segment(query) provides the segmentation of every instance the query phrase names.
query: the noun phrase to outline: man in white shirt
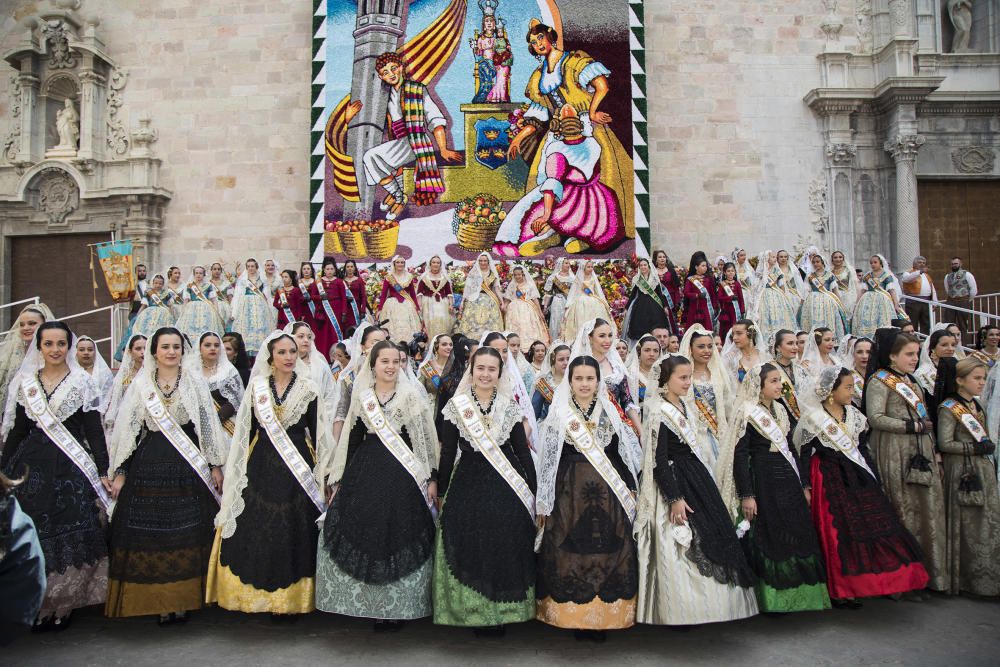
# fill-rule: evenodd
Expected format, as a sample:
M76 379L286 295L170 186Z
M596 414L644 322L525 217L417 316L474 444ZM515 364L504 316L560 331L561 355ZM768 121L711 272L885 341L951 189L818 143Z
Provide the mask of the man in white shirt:
M932 277L927 268L927 259L922 256L917 256L913 261L911 271L902 273L901 280L904 293L907 297L917 297L923 301L917 301L911 298L906 298L904 308L908 316L918 332L929 335L930 329L930 315L929 304L925 301L937 301L937 296Z
M978 288L974 275L963 268L961 257L956 256L951 259L951 272L944 277L944 287L948 303L957 307L971 310L974 299L978 292ZM973 319L970 313L958 311L951 311L951 319L961 328L963 339L962 344L967 340L971 341L974 333L972 329L973 325Z

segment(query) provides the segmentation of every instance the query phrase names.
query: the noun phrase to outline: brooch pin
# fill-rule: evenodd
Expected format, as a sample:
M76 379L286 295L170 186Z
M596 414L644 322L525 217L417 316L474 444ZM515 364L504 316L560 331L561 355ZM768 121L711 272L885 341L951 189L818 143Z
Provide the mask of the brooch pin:
M570 430L574 432L575 432L579 431L580 427L580 426L579 422L574 422L569 425Z
M837 429L836 425L832 424L830 424L827 428L827 432L831 435L835 435L838 429Z
M463 417L466 419L470 419L472 418L474 414L472 410L470 409L466 409L463 413Z
M764 418L761 423L765 428L769 428L772 424L771 420L768 418Z
M687 422L685 418L680 418L678 423L681 428L686 428L687 426Z
M260 404L264 404L267 402L267 398L265 395L261 395L258 399L258 403Z
M34 398L37 394L38 392L36 388L33 387L29 389L27 394L29 398Z
M366 410L373 411L375 408L375 403L373 402L368 402L365 407L366 407Z

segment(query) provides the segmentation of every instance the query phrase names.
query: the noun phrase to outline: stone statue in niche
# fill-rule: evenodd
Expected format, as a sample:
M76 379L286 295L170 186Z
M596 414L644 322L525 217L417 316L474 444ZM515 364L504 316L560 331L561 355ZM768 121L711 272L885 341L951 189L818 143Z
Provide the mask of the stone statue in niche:
M948 0L948 13L955 32L953 38L951 52L956 53L968 52L973 19L973 0Z
M80 117L71 98L64 101L64 108L58 111L56 115L56 125L59 141L55 149L59 151L76 151L78 146Z

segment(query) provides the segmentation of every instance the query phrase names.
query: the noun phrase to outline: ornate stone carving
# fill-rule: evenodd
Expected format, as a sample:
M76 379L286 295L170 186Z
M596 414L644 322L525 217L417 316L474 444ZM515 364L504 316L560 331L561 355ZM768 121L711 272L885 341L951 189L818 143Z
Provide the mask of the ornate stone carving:
M909 0L889 0L889 8L891 17L893 22L896 26L903 27L907 25L910 8Z
M821 234L826 234L829 230L830 219L827 207L828 188L825 174L822 174L814 179L810 184L808 190L808 201L809 209L812 215L812 222L814 230Z
M872 0L855 0L855 22L857 38L858 43L857 48L858 52L863 54L870 53L873 48L873 29L872 6Z
M46 215L51 225L60 225L64 223L66 217L78 209L80 204L80 194L76 183L72 177L62 169L51 167L41 171L36 177L39 181L38 192L37 209Z
M914 161L921 146L925 143L926 139L921 135L897 135L895 139L889 140L884 143L884 150L890 153L895 161Z
M21 88L20 77L16 74L12 77L9 97L11 106L10 111L10 121L9 132L3 144L3 156L7 161L12 162L15 160L18 150L21 136Z
M839 143L835 144L827 144L826 149L826 156L828 161L832 166L839 167L847 167L852 165L857 153L857 147L852 144Z
M953 38L951 52L956 53L970 52L970 39L973 20L973 8L974 0L949 0L947 6L948 14L955 32Z
M151 118L147 116L143 116L138 119L140 127L131 133L132 144L131 157L152 157L153 153L150 145L158 140L158 131L150 127L151 123Z
M80 132L80 118L72 99L66 99L64 102L64 108L57 111L56 118L56 124L59 142L55 149L65 149L75 151L77 150Z
M826 37L828 42L839 42L840 38L840 34L843 28L843 22L837 12L837 5L839 0L822 0L827 12L820 26Z
M111 72L108 79L107 100L107 145L113 154L118 156L125 155L129 148L129 137L123 121L118 116L119 110L123 103L121 91L126 86L128 75L128 70L116 67Z
M954 149L951 154L952 162L957 172L968 174L974 174L993 173L995 158L995 153L991 148L976 146L968 146Z
M70 33L62 20L47 20L42 27L42 33L47 44L50 58L48 66L52 69L71 69L77 67L78 57L69 47L69 37Z

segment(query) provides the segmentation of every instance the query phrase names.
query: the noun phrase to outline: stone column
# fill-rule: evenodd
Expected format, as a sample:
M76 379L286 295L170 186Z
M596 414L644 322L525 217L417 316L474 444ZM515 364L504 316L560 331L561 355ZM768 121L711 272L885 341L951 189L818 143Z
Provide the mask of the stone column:
M848 258L854 261L853 196L853 167L857 151L856 145L849 143L829 143L826 147L826 155L829 172L828 191L828 209L830 218L831 238L829 251L840 250L848 254Z
M104 158L105 135L104 130L105 83L106 79L93 68L93 56L88 56L86 66L80 73L81 90L80 115L81 119L80 128L80 141L78 153L78 158L82 160L99 160Z
M19 147L15 162L33 164L41 160L44 140L44 131L45 119L40 117L41 113L37 104L40 80L35 76L22 70L18 78L21 89L20 109L21 131Z
M908 267L913 258L920 254L920 245L917 182L915 164L918 151L925 142L925 137L917 134L900 135L885 142L884 149L891 154L896 165L896 222L892 262L895 267Z

